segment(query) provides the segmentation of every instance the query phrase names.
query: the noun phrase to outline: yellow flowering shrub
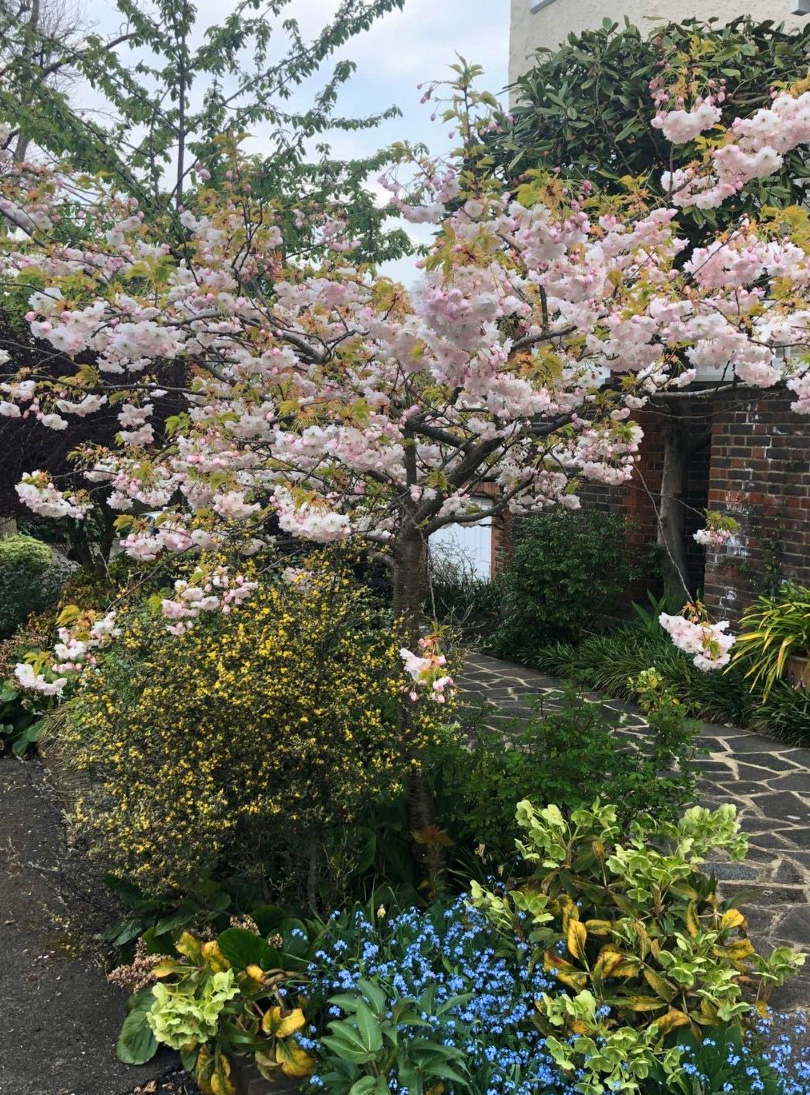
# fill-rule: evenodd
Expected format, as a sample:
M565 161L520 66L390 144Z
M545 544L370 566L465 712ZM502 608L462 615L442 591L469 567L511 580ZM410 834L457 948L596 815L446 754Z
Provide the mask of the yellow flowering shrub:
M180 638L166 633L165 620L144 613L133 621L72 701L63 744L85 780L73 812L76 830L107 868L150 891L189 890L216 869L256 877L286 848L289 871L305 874L324 826L353 820L359 808L381 792L395 789L402 770L394 711L405 680L390 624L356 582L337 566L320 559L318 567L283 581L263 583L246 604L229 614L211 613Z

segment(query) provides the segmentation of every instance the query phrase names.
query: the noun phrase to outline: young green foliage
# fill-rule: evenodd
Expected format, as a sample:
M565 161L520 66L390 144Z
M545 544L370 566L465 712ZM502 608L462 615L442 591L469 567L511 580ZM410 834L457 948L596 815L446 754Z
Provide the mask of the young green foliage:
M517 848L533 872L527 880L509 885L504 895L472 883L473 900L501 931L504 948L527 948L566 991L562 996L546 994L538 1004L537 1024L550 1036L547 1045L562 1071L585 1070L584 1095L599 1095L620 1079L628 1095L641 1091L641 1082L657 1067L673 1079L681 1075L680 1054L672 1048L670 1033L684 1027L700 1039L708 1028L750 1020L756 1011L743 994L743 985L752 987L757 1005L804 962L805 956L781 946L765 959L749 941L744 914L718 897L715 878L701 870L708 856L744 857L748 846L731 805L713 811L694 806L675 823L634 823L623 840L614 805L574 810L568 819L555 805L537 810L527 799L517 805L517 819L524 835Z

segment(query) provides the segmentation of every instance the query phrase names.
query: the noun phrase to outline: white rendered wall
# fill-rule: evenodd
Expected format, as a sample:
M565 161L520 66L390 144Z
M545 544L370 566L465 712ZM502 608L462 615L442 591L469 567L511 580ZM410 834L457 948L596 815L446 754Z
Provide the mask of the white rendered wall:
M705 19L716 16L725 22L746 13L758 21L770 19L777 23L783 22L788 29L803 26L808 16L793 16L790 11L799 6L798 0L686 0L601 0L511 0L510 84L529 67L531 54L540 47L557 48L569 33L598 28L606 17L622 25L626 16L643 31L654 28L655 20L679 20L691 17Z

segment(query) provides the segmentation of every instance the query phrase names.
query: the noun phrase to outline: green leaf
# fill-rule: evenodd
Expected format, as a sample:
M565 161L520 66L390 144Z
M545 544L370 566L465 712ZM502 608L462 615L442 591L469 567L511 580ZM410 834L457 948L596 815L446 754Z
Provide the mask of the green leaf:
M147 897L140 889L130 882L108 874L104 878L105 885L116 893L125 905L138 912L150 912L157 911L161 906L161 902L154 898Z
M169 933L158 934L155 927L153 926L142 933L141 937L145 946L147 954L151 955L155 954L176 957L177 952L174 947L172 939Z
M33 743L39 741L46 727L46 721L42 719L27 728L25 735L28 742Z
M362 1040L369 1052L376 1053L382 1048L382 1036L379 1023L367 1005L361 1000L356 1011L355 1018L356 1025Z
M189 1051L180 1050L180 1057L181 1063L186 1072L193 1074L196 1068L197 1059L199 1054L199 1047Z
M373 982L366 979L359 979L357 986L358 989L368 1001L378 1020L383 1017L385 1013L387 1005L387 999L386 994L380 986Z
M189 901L183 901L174 912L160 919L156 924L154 930L155 934L158 935L170 932L177 928L187 926L195 917L197 909L193 902Z
M149 1004L140 1004L132 1009L127 1016L122 1027L116 1046L116 1052L119 1060L128 1065L138 1065L146 1063L156 1054L158 1043L147 1021L147 1015L151 1007L151 992Z
M138 937L144 929L144 920L140 917L131 917L117 920L105 930L102 937L105 941L111 942L120 947Z
M353 1084L349 1090L348 1095L368 1095L376 1089L377 1077L371 1076L363 1076Z
M257 965L264 969L270 969L272 964L271 957L271 951L267 943L257 934L246 929L238 928L228 928L217 936L217 941L223 955L237 971L242 970L251 965Z
M284 921L280 930L284 940L283 949L285 955L297 958L305 958L309 952L310 947L305 924L299 919L291 917Z
M332 1035L325 1035L320 1039L321 1043L331 1050L338 1058L361 1065L367 1063L375 1056L363 1048L359 1038L352 1040L344 1036L341 1031Z
M257 925L260 933L265 937L278 931L287 919L289 915L287 911L276 905L264 904L251 909L250 915Z

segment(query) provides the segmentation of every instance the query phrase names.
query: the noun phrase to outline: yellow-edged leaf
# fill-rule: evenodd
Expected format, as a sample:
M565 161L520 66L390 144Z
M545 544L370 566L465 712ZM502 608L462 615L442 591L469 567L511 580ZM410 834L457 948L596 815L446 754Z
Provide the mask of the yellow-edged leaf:
M240 989L247 994L252 994L261 992L264 988L265 984L264 971L258 966L254 964L247 967L239 976Z
M659 997L630 996L621 998L621 1008L628 1008L634 1011L642 1012L659 1010L666 1005Z
M544 967L546 971L555 971L559 970L576 972L576 967L566 959L547 950L544 954Z
M581 991L587 986L588 974L579 970L568 961L547 951L544 956L544 968L549 972L553 972L558 980L564 985L577 991Z
M678 991L676 987L654 970L645 969L643 975L648 984L664 1001L669 1002L674 998Z
M587 987L588 978L586 972L578 972L573 974L560 971L555 971L556 978L562 984L578 992L583 990Z
M199 940L188 931L184 931L177 942L174 945L177 952L186 957L199 964L202 960L202 945Z
M572 918L569 922L567 936L567 946L570 953L580 961L584 961L585 957L585 946L587 939L587 930L584 924Z
M564 894L559 897L559 903L561 910L562 931L564 935L568 936L569 926L572 920L576 922L579 921L579 911L576 905L568 895Z
M315 1066L315 1060L293 1041L279 1041L276 1046L275 1055L282 1072L288 1077L296 1079L302 1079L312 1074Z
M207 1047L204 1044L200 1049L197 1059L195 1069L195 1081L204 1095L214 1095L211 1085L210 1080L213 1064L210 1053Z
M265 1014L262 1020L262 1028L265 1032L273 1035L278 1038L283 1039L303 1028L306 1022L303 1011L299 1008L294 1009L288 1013L284 1014L279 1006L272 1006Z
M697 910L696 901L690 901L687 907L686 914L686 925L688 933L694 937L700 934L701 929L701 925Z
M736 941L728 946L722 947L716 946L712 948L712 954L716 957L724 958L734 962L739 962L755 954L755 949L749 939L741 939Z
M231 1067L230 1062L226 1056L219 1054L217 1058L214 1070L211 1076L210 1082L213 1095L238 1095L237 1090L231 1078Z
M667 1033L674 1029L690 1024L690 1019L684 1012L674 1008L669 1010L666 1014L655 1021L655 1025L662 1035Z
M188 968L182 964L173 959L167 958L155 966L151 971L153 976L159 979Z
M203 959L208 965L213 972L222 972L230 968L230 964L221 952L219 945L216 940L212 940L203 944L201 950L201 954Z

